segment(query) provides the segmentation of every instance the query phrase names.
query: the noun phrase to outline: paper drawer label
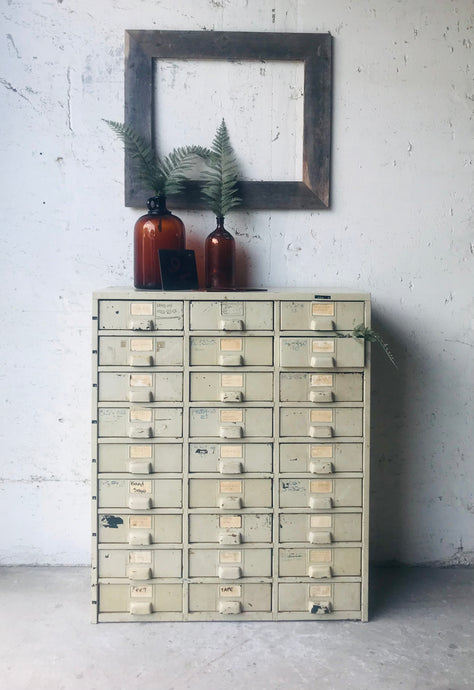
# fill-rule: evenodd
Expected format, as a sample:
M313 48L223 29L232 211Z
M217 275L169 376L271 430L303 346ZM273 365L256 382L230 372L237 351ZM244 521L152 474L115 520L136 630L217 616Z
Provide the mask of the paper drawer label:
M310 520L310 526L313 528L330 528L332 525L332 519L331 515L311 515Z
M311 410L310 418L311 422L318 423L322 422L325 423L331 423L333 420L333 410Z
M309 555L309 559L311 563L330 563L332 559L332 554L330 550L313 550L315 551L310 551Z
M327 597L331 597L331 585L311 585L309 590L310 598Z
M222 387L243 387L243 374L223 374L221 377L221 383Z
M134 459L141 458L139 459L148 458L152 457L152 445L133 445L129 447L129 457Z
M334 353L335 349L335 344L334 340L312 340L312 353Z
M243 458L243 449L242 445L220 445L220 458Z
M333 374L312 374L310 380L310 385L316 387L314 386L323 387L333 387Z
M220 410L220 422L233 422L242 423L243 419L243 410Z
M144 409L130 409L130 421L152 422L152 410Z
M132 586L130 589L130 596L134 598L151 598L153 591L152 585L142 585L138 586Z
M242 553L239 551L221 551L219 555L219 563L229 564L242 563Z
M244 306L243 302L222 302L220 306L221 308L221 316L239 316L243 315L244 311Z
M241 585L224 585L219 587L219 593L221 597L241 597Z
M149 480L129 480L129 494L151 494L152 490L152 482Z
M242 351L242 338L221 338L220 341L220 347L221 351Z
M311 445L311 458L333 458L333 445Z
M242 481L238 480L225 480L220 482L220 493L242 493Z
M130 387L151 387L153 383L152 374L130 374Z
M129 528L134 529L152 529L152 516L129 516Z
M152 561L152 551L133 551L129 553L129 564L150 564Z
M219 528L242 528L242 516L220 516L219 521Z
M134 315L153 316L153 303L137 303L135 302L131 304L131 314Z
M332 480L311 480L310 483L310 493L332 493Z
M153 340L150 338L135 338L130 340L130 349L135 352L142 351L153 351Z
M335 312L335 307L334 303L312 303L312 316L334 316Z

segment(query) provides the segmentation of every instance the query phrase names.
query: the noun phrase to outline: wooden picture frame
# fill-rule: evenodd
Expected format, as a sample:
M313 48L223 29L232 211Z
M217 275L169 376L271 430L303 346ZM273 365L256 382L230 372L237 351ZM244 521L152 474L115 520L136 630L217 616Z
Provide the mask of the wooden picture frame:
M262 60L281 60L302 61L304 65L303 157L301 181L244 181L240 182L241 209L328 209L330 201L331 108L332 88L332 38L330 34L249 32L132 30L126 30L125 35L125 123L149 141L153 140L153 109L154 89L160 86L153 83L153 61L157 59ZM132 160L125 154L125 206L143 207L147 198L152 195L134 175ZM170 198L170 204L175 208L201 209L205 207L199 195L199 182L188 181L184 195Z

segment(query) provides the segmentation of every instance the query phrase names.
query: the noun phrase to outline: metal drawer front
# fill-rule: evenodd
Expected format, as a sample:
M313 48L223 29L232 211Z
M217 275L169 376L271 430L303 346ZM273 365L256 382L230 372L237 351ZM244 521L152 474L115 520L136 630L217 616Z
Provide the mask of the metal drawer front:
M319 579L342 576L359 576L361 572L361 548L353 547L348 548L340 547L328 547L299 549L293 548L282 548L279 552L279 577L312 577Z
M281 306L281 326L282 330L343 331L352 331L354 327L364 323L364 302L336 301L282 301Z
M307 402L320 403L343 402L361 402L363 395L363 374L353 373L302 373L292 372L280 374L280 401L285 402Z
M146 580L158 578L179 578L182 574L182 551L178 549L151 549L143 548L139 550L112 549L114 550L99 549L99 567L102 578L128 578L132 580Z
M348 437L361 437L363 430L363 408L326 408L280 408L280 436L302 436L314 438Z
M183 376L180 372L137 372L133 373L109 372L99 372L98 396L99 402L181 402L183 398Z
M361 542L362 534L362 517L360 513L330 513L322 514L306 513L298 514L290 513L286 514L282 513L279 520L280 530L280 542L284 543L293 542L304 542L316 544L350 541Z
M99 508L123 508L144 511L154 508L182 508L182 479L164 479L159 481L151 479L99 479L99 494L98 498Z
M125 544L135 546L146 546L152 544L180 543L182 539L182 514L153 514L149 515L137 514L132 515L116 513L112 514L99 514L99 544Z
M296 479L289 478L288 480L280 480L280 507L285 508L311 508L317 510L323 510L334 507L361 507L362 501L362 478L340 478Z
M281 443L280 448L280 472L285 473L291 473L310 472L314 474L324 474L342 472L360 472L362 468L362 443Z
M273 410L269 408L190 408L190 437L220 437L226 439L238 439L242 437L272 437L273 431Z
M190 401L197 401L222 402L230 403L264 401L273 401L273 374L265 372L231 372L227 373L207 372L192 372L190 376Z
M229 615L241 613L250 613L271 611L272 584L246 583L210 584L192 583L189 586L189 612L215 612ZM229 602L237 602L240 606L225 606Z
M279 611L294 611L310 613L316 616L339 611L359 611L361 606L360 583L344 583L335 582L318 584L304 583L280 583L278 595L279 603Z
M139 368L145 368L155 366L183 366L183 337L153 336L137 335L132 337L110 336L99 336L99 366L127 366Z
M224 515L195 513L189 516L189 542L194 543L215 543L227 545L245 543L272 542L272 516L268 514L236 514Z
M139 407L123 408L108 407L98 409L98 437L117 437L137 439L158 438L178 438L182 436L182 408L143 408Z
M189 554L189 577L217 577L223 580L233 580L248 577L270 577L272 572L272 549L237 549L190 549Z
M309 368L321 371L338 367L363 367L365 356L364 340L329 338L289 337L280 339L280 363L282 367L296 367Z
M99 329L148 331L161 330L183 330L183 301L164 301L146 300L142 301L100 300L99 305Z
M271 366L273 362L273 337L247 336L239 336L213 337L190 336L190 362L192 366L224 366L230 368L244 366Z
M254 472L272 472L273 460L272 454L273 445L269 443L239 443L232 442L219 444L205 443L201 444L193 443L189 444L189 472L218 472L222 474L230 474Z
M99 472L125 472L133 474L143 474L177 472L182 472L182 460L183 448L181 443L142 443L138 442L133 444L115 443L100 443L98 447L98 466Z
M181 584L147 584L99 584L99 612L104 613L113 612L130 613L138 617L157 612L181 612L183 607L183 589Z
M190 326L192 330L226 330L230 331L241 330L273 330L273 305L271 301L266 302L236 301L192 301L190 305Z
M190 479L189 484L189 508L219 508L223 511L234 511L240 508L266 508L272 506L272 479Z

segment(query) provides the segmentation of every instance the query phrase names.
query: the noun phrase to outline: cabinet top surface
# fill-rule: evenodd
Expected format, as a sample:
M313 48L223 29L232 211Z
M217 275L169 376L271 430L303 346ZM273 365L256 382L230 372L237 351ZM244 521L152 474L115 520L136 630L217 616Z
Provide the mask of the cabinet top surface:
M119 299L160 300L164 299L219 300L285 300L294 299L325 300L344 300L351 301L370 300L370 294L343 288L320 288L316 287L294 288L238 289L230 291L208 291L204 290L182 291L144 290L122 287L111 287L95 291L93 295L95 299Z

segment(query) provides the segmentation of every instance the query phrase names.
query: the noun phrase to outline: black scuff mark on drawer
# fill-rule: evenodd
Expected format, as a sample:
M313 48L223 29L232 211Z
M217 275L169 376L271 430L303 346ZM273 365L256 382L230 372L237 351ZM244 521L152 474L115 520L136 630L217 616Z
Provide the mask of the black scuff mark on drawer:
M119 524L123 524L123 519L117 516L109 515L101 515L100 520L103 527L117 529Z

